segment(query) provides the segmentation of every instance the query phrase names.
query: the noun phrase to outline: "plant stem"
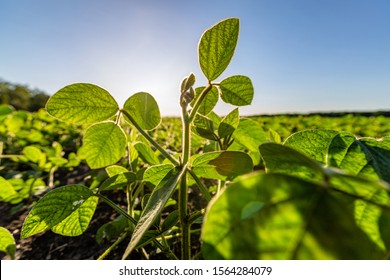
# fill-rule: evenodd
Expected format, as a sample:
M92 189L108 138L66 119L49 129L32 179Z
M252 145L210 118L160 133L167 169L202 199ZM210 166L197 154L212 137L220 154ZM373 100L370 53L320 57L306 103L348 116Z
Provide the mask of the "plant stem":
M121 112L129 119L132 124L148 141L166 158L170 161L176 166L180 165L179 164L179 162L174 158L162 147L143 129L139 126L137 122L133 119L131 115L126 112L125 110L121 109Z
M185 260L190 260L190 250L191 246L190 241L190 227L188 211L188 193L187 174L186 170L180 182L179 193L179 216L182 234L181 237L181 248L182 254L181 258ZM187 110L185 105L182 108L182 124L183 128L182 141L182 165L185 166L188 164L191 152L191 136L190 132L191 124Z
M112 245L99 256L97 260L103 260L115 247L127 237L128 233L129 232L125 231L119 237Z
M137 221L132 217L124 210L117 205L112 201L103 195L102 195L99 193L94 194L99 198L105 202L115 210L126 218L134 225L138 224L137 223Z

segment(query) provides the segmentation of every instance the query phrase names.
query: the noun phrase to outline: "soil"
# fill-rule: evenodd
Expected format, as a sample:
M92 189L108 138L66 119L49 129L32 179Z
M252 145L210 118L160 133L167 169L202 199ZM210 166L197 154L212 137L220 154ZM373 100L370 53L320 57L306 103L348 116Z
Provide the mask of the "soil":
M97 230L106 223L115 219L119 214L103 202L99 202L92 220L87 230L82 235L75 237L69 237L56 234L50 230L30 237L25 239L21 239L20 235L24 220L31 209L31 202L25 202L17 206L0 202L0 225L6 228L11 232L15 239L16 245L16 250L15 259L20 260L95 260L107 250L115 240L110 242L106 241L101 244L97 244L96 237ZM78 183L89 174L89 171L81 167L73 173L57 173L61 178L61 185ZM120 260L127 246L130 237L128 237L106 256L105 259L116 260ZM125 208L124 196L123 192L113 192L108 197L117 204ZM192 191L189 199L197 204L201 203L201 193ZM145 259L145 255L140 252L133 252L128 259ZM166 259L165 254L148 255L152 259ZM193 240L194 247L194 251L199 251L199 240ZM11 259L4 253L0 252L0 258L3 260ZM179 247L174 245L173 251L178 254ZM189 205L198 209L199 205ZM32 199L38 201L38 196Z

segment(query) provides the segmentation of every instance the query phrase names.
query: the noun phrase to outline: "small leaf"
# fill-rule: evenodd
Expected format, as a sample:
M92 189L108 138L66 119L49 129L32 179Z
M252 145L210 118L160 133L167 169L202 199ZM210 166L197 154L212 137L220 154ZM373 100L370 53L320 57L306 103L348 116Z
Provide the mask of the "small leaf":
M6 228L2 227L0 227L0 251L3 252L4 252L12 258L10 259L14 259L15 258L16 246L15 240L13 236Z
M9 202L13 199L19 196L17 192L15 190L11 183L1 176L0 177L0 201Z
M130 171L125 168L125 167L117 165L113 165L105 168L106 171L109 177L112 177L119 174L124 173Z
M98 199L94 197L91 190L82 185L69 185L52 190L39 200L34 206L26 218L23 225L21 236L23 239L28 237L50 229L59 234L69 236L76 236L82 234L87 228L95 211Z
M236 177L252 171L253 167L252 159L245 153L237 151L220 151L216 152L212 152L199 155L192 157L193 162L192 164L193 170L197 176L205 178L213 179L226 180L231 180Z
M126 186L135 181L136 181L136 174L133 172L126 172L118 174L117 174L109 178L103 182L99 189L102 191L117 189Z
M195 83L196 80L194 75L192 72L189 76L184 78L181 84L181 93L187 92Z
M161 164L157 165L154 165L146 169L143 176L144 181L149 182L155 186L157 186L161 181L169 172L174 166L171 164Z
M238 126L240 120L239 119L239 112L238 108L236 108L223 118L218 128L218 134L220 138L224 138L232 134L234 131Z
M217 140L217 136L214 132L214 122L210 119L207 117L201 115L197 115L194 121L194 125L192 129L193 132L204 138L215 141Z
M145 233L157 218L158 218L166 203L173 193L178 183L182 177L185 172L186 168L178 169L180 168L172 168L159 184L159 185L155 187L147 203L135 228L129 244L124 254L122 259L126 259L131 252L138 244Z
M219 77L229 64L234 53L237 44L239 32L239 19L235 18L231 18L222 21L213 26L209 29L205 31L200 40L198 48L198 53L200 66L204 74L209 81L212 81Z
M153 165L160 164L160 160L151 148L151 147L142 142L138 142L134 144L134 147L137 151L139 155L142 159L145 162L151 165Z
M100 244L105 240L109 241L113 238L118 236L122 233L124 233L126 229L129 225L128 220L121 215L113 221L108 222L99 228L96 234L96 240L98 244Z
M142 129L147 130L151 130L157 127L161 123L161 118L159 108L157 103L153 96L148 93L144 92L140 92L133 95L126 101L124 105L124 109L137 123ZM125 114L125 120L130 121L126 116Z
M23 155L30 161L36 163L40 163L41 161L44 165L44 163L46 160L46 156L39 148L32 146L27 146L23 148Z
M104 89L96 85L85 83L79 83L66 86L50 97L46 105L46 109L49 114L59 119L70 123L89 124L106 120L115 115L119 111L119 106L113 97Z
M169 213L169 214L165 219L161 227L161 231L164 232L169 230L178 223L179 219L179 211L177 210L172 211L174 212Z
M216 105L218 101L219 95L218 90L214 85L211 90L208 92L200 106L198 110L198 114L200 114L204 116L208 115L214 108ZM194 106L195 101L200 94L205 88L206 87L199 87L195 89L195 97L193 101L192 103L191 101L191 106Z
M85 132L82 150L82 157L85 158L89 166L93 169L105 167L116 163L125 155L126 137L122 129L113 122L103 122L90 126Z
M225 79L220 83L219 87L221 94L221 99L225 102L233 105L238 106L250 105L253 99L254 93L254 89L251 80L245 76L237 75Z

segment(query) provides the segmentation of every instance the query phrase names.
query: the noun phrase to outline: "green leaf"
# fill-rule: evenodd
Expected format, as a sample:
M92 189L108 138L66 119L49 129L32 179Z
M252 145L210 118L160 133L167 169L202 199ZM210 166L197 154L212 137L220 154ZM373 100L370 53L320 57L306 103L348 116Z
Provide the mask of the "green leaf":
M161 231L164 232L169 230L177 224L179 220L179 211L177 210L175 210L170 213L169 214L165 219L161 227Z
M346 133L339 133L332 139L328 149L328 154L327 161L328 165L340 168L350 174L378 180L381 179L390 182L390 137L386 137L381 139L366 138L356 139L353 135Z
M133 95L126 101L124 105L124 109L137 123L142 129L147 130L151 130L157 127L161 123L161 118L159 108L157 103L153 96L148 93L144 92L140 92ZM131 122L126 115L125 114L125 119Z
M214 108L216 105L218 101L219 95L218 90L216 87L212 87L212 89L208 92L200 106L198 110L198 114L200 114L204 116L208 115ZM205 88L206 87L199 87L195 89L195 97L193 101L192 103L191 101L191 106L192 106L196 105L194 104L200 94Z
M125 167L117 165L113 165L105 168L106 171L109 177L112 177L119 174L124 173L129 171L125 168Z
M105 167L116 163L125 155L126 141L126 136L122 129L113 122L107 122L99 123L89 127L85 132L82 150L82 157L85 158L89 166L93 169Z
M40 163L44 164L46 160L46 156L39 148L32 146L27 146L23 148L23 155L30 161L36 163Z
M99 228L96 234L96 240L98 244L100 244L105 240L109 241L113 238L118 236L126 230L129 226L128 220L121 215L113 221L108 222Z
M182 177L185 172L186 168L182 168L181 170L177 167L172 169L154 189L147 203L135 228L133 233L129 244L123 256L123 259L126 259L131 252L137 245L145 233L157 218L158 218L166 203L173 193L178 183Z
M171 171L174 166L171 164L160 164L158 165L154 165L146 169L143 175L143 177L144 181L149 182L155 186L157 186L166 175Z
M104 181L102 185L99 187L100 191L104 191L116 189L126 186L135 181L136 181L136 174L133 172L126 172L118 174L117 174L111 177Z
M138 142L134 144L134 147L137 151L139 155L142 159L145 162L151 165L155 165L160 164L160 161L158 157L152 149L151 147L142 142Z
M67 236L77 236L82 234L87 228L91 220L97 205L98 198L94 196L91 190L82 185L69 185L55 189L48 193L37 202L29 213L24 222L21 235L22 238L26 238L44 231L51 229L56 233Z
M264 161L267 172L279 173L283 173L292 175L316 181L322 181L325 175L322 166L318 162L291 148L280 144L272 143L263 143L259 148L262 157Z
M214 131L215 127L213 121L207 117L200 115L196 115L194 122L194 125L192 129L193 132L204 138L215 141L217 140L217 137Z
M239 117L239 112L238 108L236 108L223 118L218 128L218 134L220 138L224 138L232 134L238 126L240 120Z
M247 118L241 118L238 126L236 130L234 131L233 135L235 142L246 148L251 151L258 151L258 148L261 143L267 142L267 136L263 129L261 125L255 121Z
M195 174L200 177L212 179L227 180L231 180L240 175L251 172L253 169L253 165L252 160L249 155L245 153L237 151L220 151L216 152L212 152L194 156L192 158L192 167Z
M294 134L287 138L284 144L291 147L318 161L325 164L327 156L327 149L331 141L339 132L332 130L305 130Z
M6 228L2 227L0 227L0 251L3 252L4 252L12 258L10 259L14 259L15 257L16 248L16 244L13 236Z
M200 40L198 48L198 53L200 66L204 74L209 81L213 81L222 74L229 64L233 56L237 44L239 32L239 19L235 18L231 18L222 21L213 26L209 29L205 31Z
M108 119L113 116L118 112L119 108L118 104L108 91L96 85L85 83L78 83L66 86L50 97L46 105L46 109L49 114L59 119L70 123L89 124L103 121Z
M285 144L328 166L337 167L349 174L356 175L376 180L384 180L390 183L390 137L378 139L370 138L362 138L358 139L353 135L349 133L329 130L307 130L291 135L285 142Z
M11 183L1 176L0 177L0 201L9 202L13 199L17 198L19 196L18 194Z
M245 177L229 186L208 208L206 214L202 232L203 254L206 259L344 259L384 259L390 248L389 245L390 233L388 225L390 216L390 207L389 191L375 182L371 182L364 192L351 195L346 191L342 192L331 183L327 185L307 181L284 174L267 174L257 173ZM336 174L335 178L343 178L342 186L346 182L358 191L361 186L347 176ZM370 197L367 193L374 188L377 195Z
M225 79L219 84L219 88L221 93L221 99L226 103L238 106L250 105L253 99L254 93L254 89L251 80L245 76L237 75Z

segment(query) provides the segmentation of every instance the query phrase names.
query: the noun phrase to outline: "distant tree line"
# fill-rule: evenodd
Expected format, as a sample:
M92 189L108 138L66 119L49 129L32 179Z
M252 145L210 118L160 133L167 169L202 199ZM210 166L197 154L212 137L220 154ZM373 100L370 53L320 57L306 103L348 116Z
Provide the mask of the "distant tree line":
M46 102L49 98L49 95L42 91L38 89L31 89L27 86L18 84L14 84L6 81L0 78L0 104L7 104L12 105L15 109L20 110L32 111L37 111L45 106Z

